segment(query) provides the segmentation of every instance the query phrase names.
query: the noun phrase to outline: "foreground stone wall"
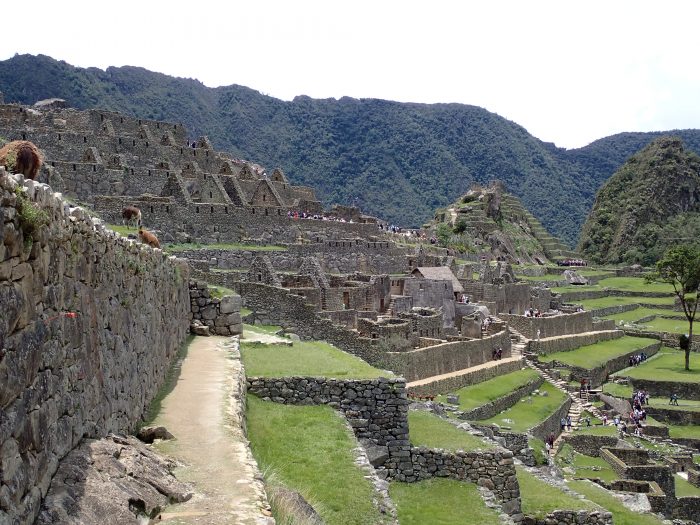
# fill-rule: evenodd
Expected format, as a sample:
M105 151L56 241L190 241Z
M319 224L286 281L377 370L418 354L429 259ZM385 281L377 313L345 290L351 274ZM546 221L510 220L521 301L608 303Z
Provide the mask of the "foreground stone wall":
M535 437L544 441L550 434L554 434L557 438L561 433L561 427L560 423L562 418L567 416L573 400L568 396L555 412L548 417L529 431Z
M141 419L166 376L169 366L187 335L190 309L187 265L156 250L132 242L103 229L80 208L72 209L47 186L26 181L26 198L46 214L47 224L28 235L25 200L25 219L21 219L17 184L0 169L0 388L0 523L32 523L59 462L86 437L94 438L131 431Z
M247 380L247 391L263 399L281 403L309 405L326 404L342 412L347 419L357 438L372 450L371 459L374 466L384 468L389 478L407 482L412 482L432 477L446 477L473 482L490 489L502 505L504 511L519 521L523 517L520 513L520 498L512 452L504 450L487 451L451 452L410 446L408 422L408 403L404 379L383 378L363 380L342 380L308 377L265 378L250 376Z

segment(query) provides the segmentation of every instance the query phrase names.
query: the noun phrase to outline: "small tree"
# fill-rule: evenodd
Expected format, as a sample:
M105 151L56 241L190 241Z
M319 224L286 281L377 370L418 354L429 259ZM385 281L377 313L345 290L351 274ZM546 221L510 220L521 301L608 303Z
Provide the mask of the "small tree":
M693 325L698 306L697 294L700 287L700 248L693 246L678 246L668 250L660 261L656 262L656 271L646 277L647 282L659 282L671 284L680 302L689 325L688 337L689 343L685 349L685 369L690 371L689 362L690 352L692 347Z

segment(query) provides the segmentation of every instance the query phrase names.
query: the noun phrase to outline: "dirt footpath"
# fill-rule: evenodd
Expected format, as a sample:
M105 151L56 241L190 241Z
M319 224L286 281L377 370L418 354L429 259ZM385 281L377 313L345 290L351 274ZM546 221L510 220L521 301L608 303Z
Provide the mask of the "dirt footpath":
M216 524L265 525L274 524L274 520L270 518L262 483L239 424L240 416L238 400L232 394L240 391L241 369L237 341L228 337L195 337L190 345L176 386L163 400L161 411L153 424L164 426L175 436L174 440L159 443L158 449L184 464L174 472L178 479L192 485L195 494L190 501L168 507L162 515L162 522L172 524L185 524L212 525Z

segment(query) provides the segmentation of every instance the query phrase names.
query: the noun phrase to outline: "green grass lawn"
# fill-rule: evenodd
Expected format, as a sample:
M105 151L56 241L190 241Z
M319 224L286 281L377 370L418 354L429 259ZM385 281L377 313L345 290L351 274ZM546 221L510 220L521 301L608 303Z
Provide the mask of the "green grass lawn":
M637 513L626 508L619 499L615 498L610 492L599 486L589 481L569 481L568 484L571 489L584 496L589 500L612 512L615 525L662 525L663 521L655 515L650 513Z
M598 478L608 482L618 479L618 476L609 464L603 459L599 457L593 457L584 455L577 452L568 444L564 444L557 455L556 460L557 464L561 467L569 467L574 468L576 472L573 476L577 477L591 479Z
M294 342L293 346L275 345L268 345L257 343L246 343L242 341L241 346L241 353L246 372L249 377L271 377L304 376L362 379L381 377L393 377L390 372L380 370L371 366L359 358L343 351L325 342L309 341L300 341Z
M451 525L471 523L483 525L499 525L498 513L487 507L474 484L441 478L434 478L414 483L406 483L394 482L390 484L389 493L396 506L401 525Z
M688 496L699 497L700 495L700 488L693 485L686 480L681 477L676 473L674 476L675 481L675 485L676 497L690 497Z
M594 299L587 299L576 302L581 304L585 310L595 310L605 308L612 306L635 304L666 304L670 305L674 304L674 297L645 297L623 296L607 296Z
M638 324L644 329L659 332L664 332L680 334L687 334L689 326L688 322L685 318L681 319L671 319L658 317L645 323Z
M584 346L574 350L563 352L558 352L542 356L538 356L539 361L544 362L551 362L555 360L562 363L587 369L591 369L601 365L614 358L645 347L654 342L647 338L642 338L625 336L621 338L601 342L590 345Z
M671 438L683 438L700 439L700 426L696 425L664 425L669 427L669 434Z
M547 392L548 396L542 396L538 395L528 396L507 410L489 419L483 420L483 423L494 423L502 427L506 427L516 432L525 432L545 419L550 415L563 403L567 396L549 383L544 383L540 389L541 392Z
M534 369L527 368L527 369L515 371L477 384L465 387L455 392L459 397L459 410L466 411L473 409L486 404L496 399L500 398L534 380L538 377L538 373ZM438 402L446 403L446 396L442 395L437 398Z
M372 504L374 493L372 486L355 464L352 449L356 446L356 442L342 417L328 406L292 406L263 401L249 394L247 415L248 435L253 453L261 469L267 476L271 474L281 483L298 491L315 507L326 523L340 525L365 525L369 523L381 524L387 521Z
M617 374L631 378L648 379L660 381L671 381L700 383L700 356L692 352L690 358L691 370L687 372L684 368L684 351L667 348L663 348L662 351L638 366L628 368Z
M516 467L518 480L520 485L520 489L523 513L527 515L543 518L547 514L555 510L593 510L598 507L589 501L576 498L537 478L521 467Z
M411 410L408 415L409 431L409 437L412 445L456 451L461 449L467 451L479 449L491 449L496 447L487 443L478 437L458 428L449 422L428 411L416 410Z
M610 319L615 320L618 324L620 321L627 322L635 322L642 318L652 315L674 315L673 310L663 309L655 309L644 307L638 307L636 309L602 317L605 319Z

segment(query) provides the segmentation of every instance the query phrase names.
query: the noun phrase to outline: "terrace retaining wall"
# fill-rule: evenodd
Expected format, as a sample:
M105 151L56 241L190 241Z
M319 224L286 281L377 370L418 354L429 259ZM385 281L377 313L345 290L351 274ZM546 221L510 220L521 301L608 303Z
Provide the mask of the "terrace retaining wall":
M496 362L493 366L475 370L463 374L441 379L422 385L408 386L409 392L419 395L435 395L442 394L457 390L461 388L482 382L504 374L519 370L523 367L523 360L516 361Z
M557 438L561 433L561 427L560 422L563 417L566 417L573 401L568 395L566 398L556 411L546 418L546 419L529 430L529 433L541 440L546 441L546 439L550 434L554 434Z
M613 525L613 517L611 513L606 511L588 511L582 510L578 511L568 510L557 510L547 514L544 518L539 518L532 516L526 516L523 523L527 525Z
M571 446L575 451L588 456L599 457L601 448L606 447L613 448L618 446L619 441L616 436L603 436L584 434L571 434L564 437L563 440Z
M700 383L687 383L671 381L661 381L629 377L628 379L634 391L643 390L649 393L650 397L665 397L670 398L671 394L677 394L680 399L696 400L700 400Z
M621 338L626 334L621 330L612 330L610 331L603 331L579 334L573 334L569 336L559 336L552 338L539 339L540 341L533 340L529 341L529 352L545 355L563 351L567 351L601 342Z
M571 314L564 314L548 317L528 317L517 315L503 314L499 314L499 317L506 321L508 325L524 336L529 339L537 339L537 335L538 329L540 339L558 336L575 334L593 331L593 324L591 312L581 312Z

